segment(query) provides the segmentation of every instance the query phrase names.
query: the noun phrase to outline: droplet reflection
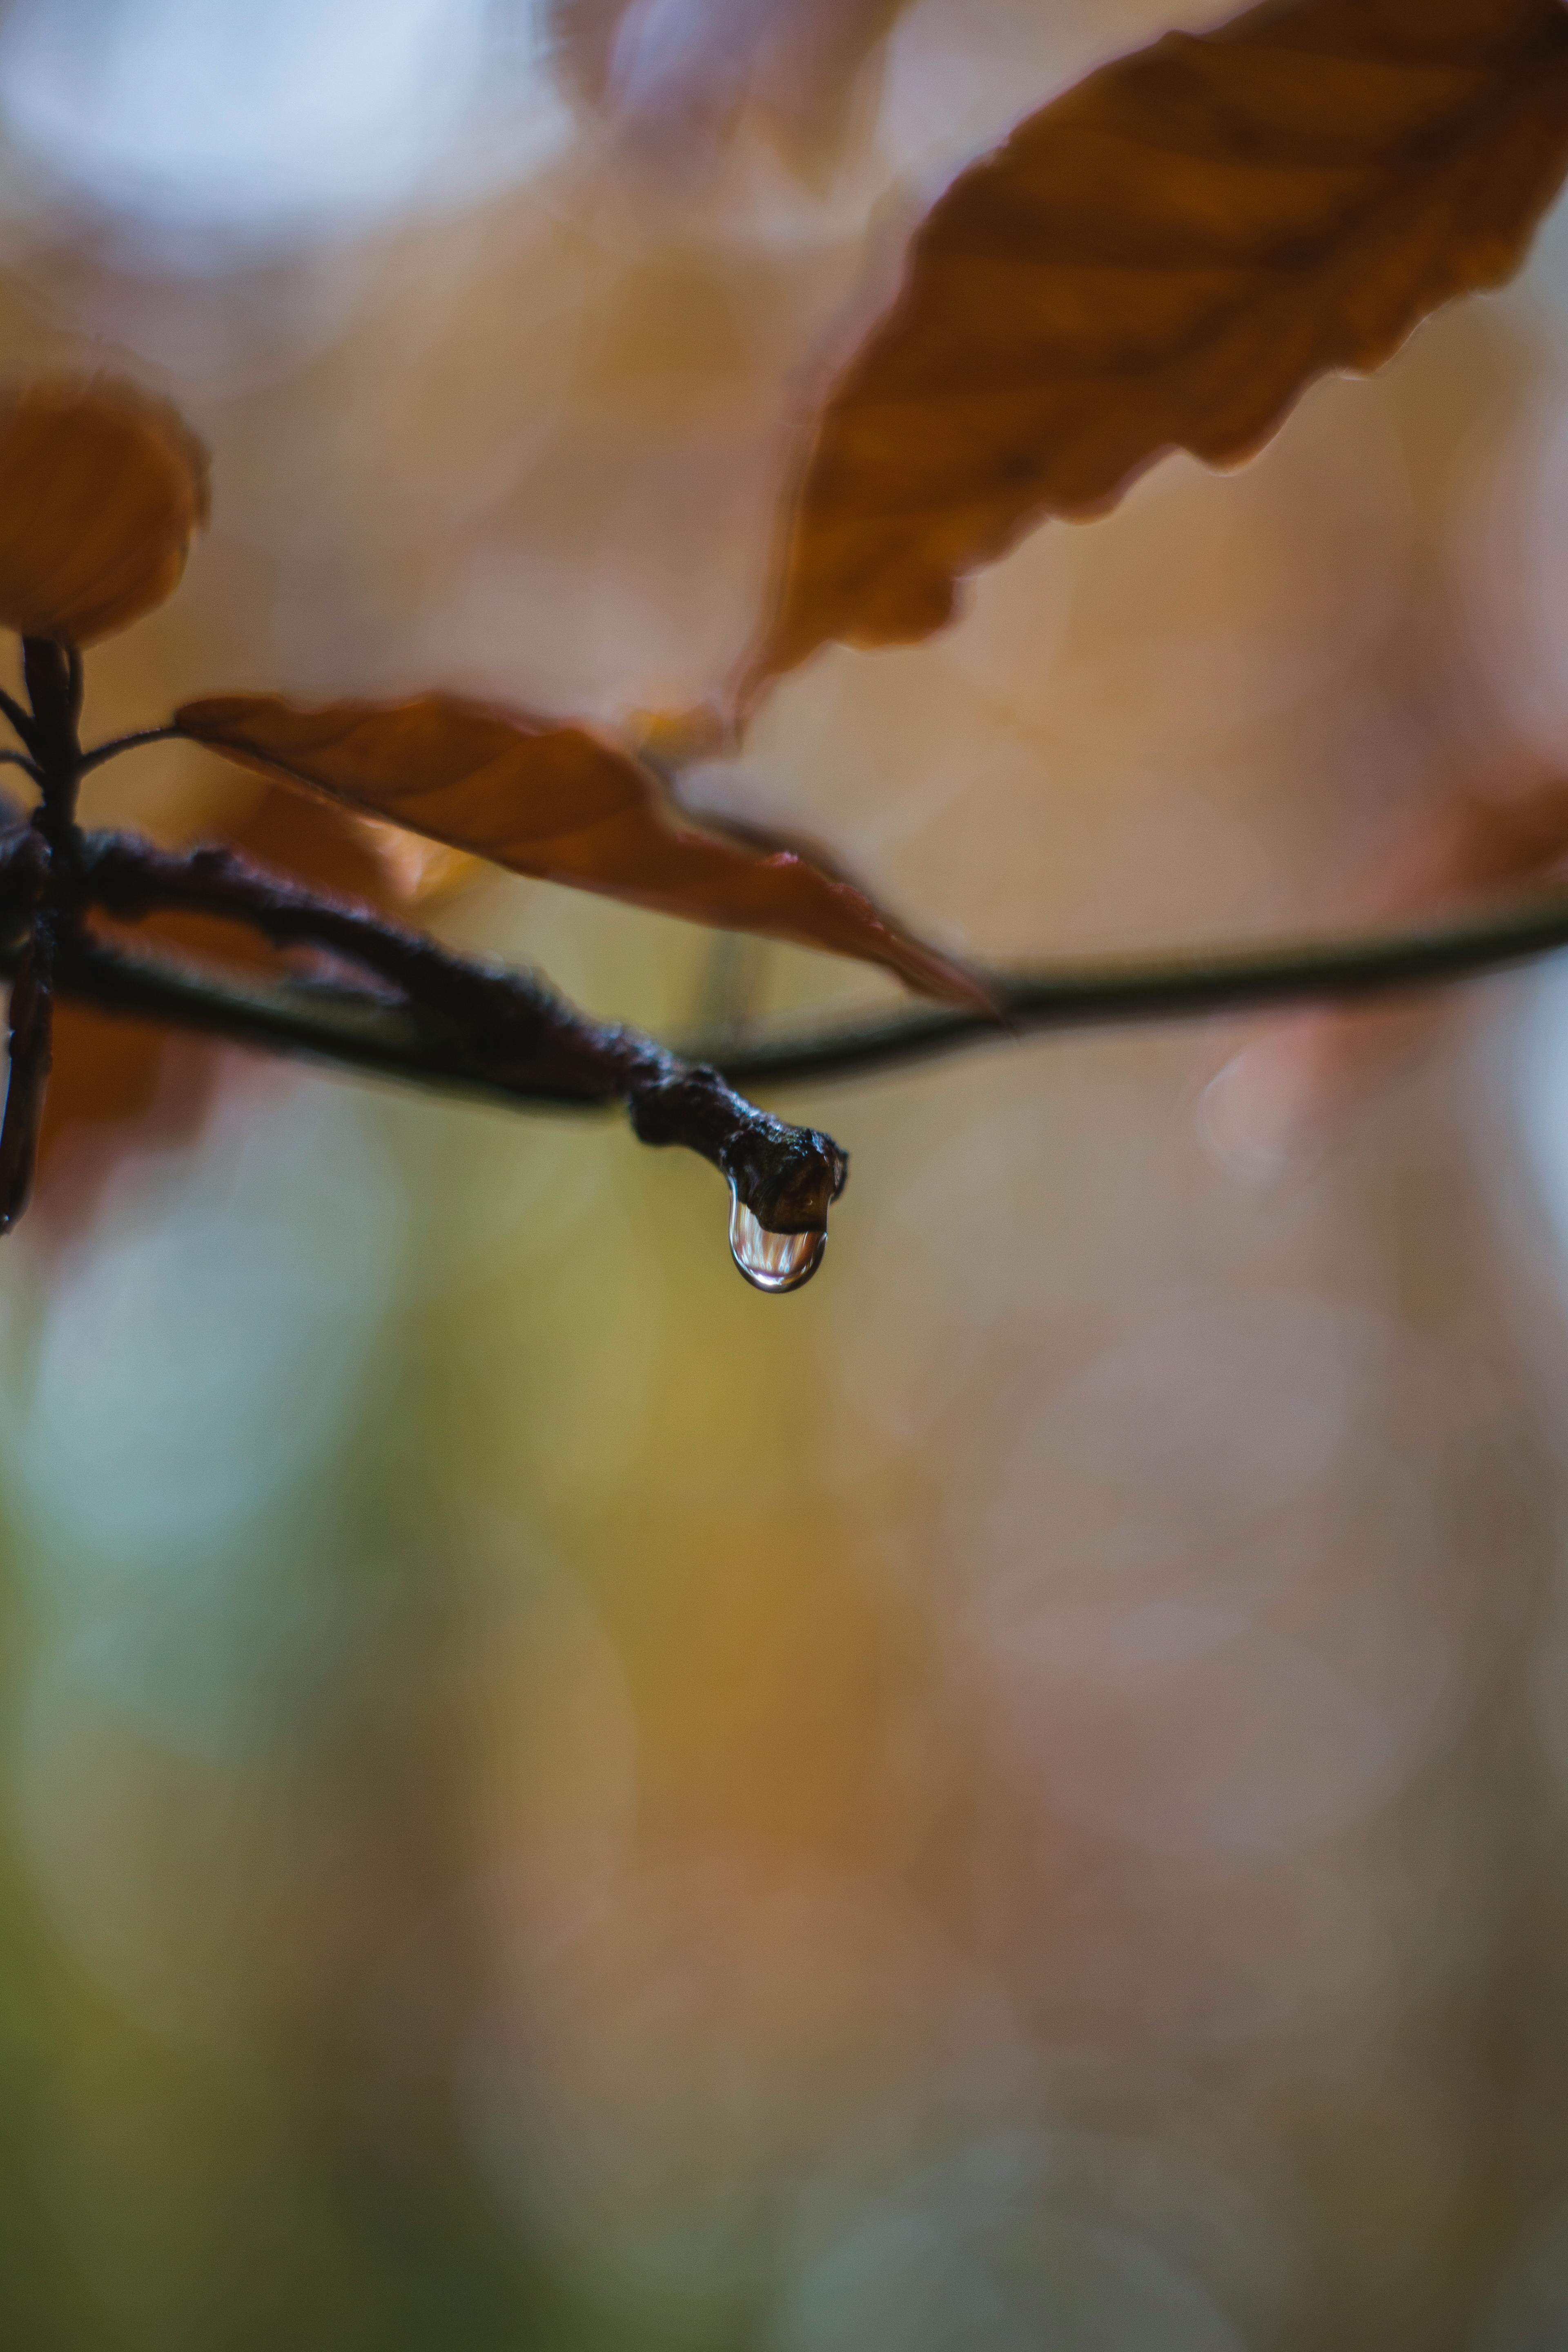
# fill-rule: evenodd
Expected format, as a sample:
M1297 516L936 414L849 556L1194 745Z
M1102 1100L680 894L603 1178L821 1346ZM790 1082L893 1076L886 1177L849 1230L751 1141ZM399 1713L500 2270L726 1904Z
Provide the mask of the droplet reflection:
M777 1294L799 1287L810 1279L821 1263L826 1242L826 1228L792 1234L776 1232L763 1226L733 1191L729 1240L735 1264L747 1280L759 1289Z

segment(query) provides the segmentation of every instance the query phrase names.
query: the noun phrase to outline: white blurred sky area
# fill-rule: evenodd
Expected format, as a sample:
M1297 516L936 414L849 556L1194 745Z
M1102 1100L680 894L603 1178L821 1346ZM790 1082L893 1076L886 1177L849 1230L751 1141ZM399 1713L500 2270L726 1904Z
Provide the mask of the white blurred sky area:
M569 116L546 70L533 0L16 0L0 23L0 115L21 158L35 157L62 187L170 242L261 242L362 226L417 200L460 201L505 180L524 177L567 136Z
M0 118L9 142L9 202L26 211L52 199L86 206L117 235L171 264L214 267L235 252L355 233L415 207L454 206L531 177L568 147L582 120L570 102L596 23L612 26L598 99L603 113L654 171L681 178L714 157L750 102L800 121L800 137L821 117L830 152L851 119L838 120L846 67L862 49L823 0L637 0L608 8L585 0L7 0L0 13ZM934 0L901 9L842 0L850 16L893 26L885 67L866 76L874 103L854 120L879 130L874 184L896 174L928 200L967 156L1006 131L1028 93L1062 86L1104 46L1095 20L1058 4L1023 12L1000 0L973 11ZM1121 37L1132 39L1162 20L1151 0L1129 0L1117 11ZM818 207L835 176L828 168L808 192Z

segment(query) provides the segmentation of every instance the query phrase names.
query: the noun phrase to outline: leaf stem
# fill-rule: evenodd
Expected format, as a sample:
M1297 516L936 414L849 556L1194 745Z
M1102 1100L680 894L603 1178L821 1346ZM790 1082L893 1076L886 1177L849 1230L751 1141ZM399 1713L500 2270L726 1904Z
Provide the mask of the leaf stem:
M169 740L187 740L183 730L175 725L163 725L136 731L107 740L83 754L76 764L79 777L135 748Z

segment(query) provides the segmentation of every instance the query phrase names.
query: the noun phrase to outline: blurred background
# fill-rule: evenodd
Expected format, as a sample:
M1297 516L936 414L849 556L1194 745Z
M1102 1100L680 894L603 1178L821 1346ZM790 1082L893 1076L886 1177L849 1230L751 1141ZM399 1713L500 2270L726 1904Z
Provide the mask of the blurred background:
M146 1119L69 1126L0 1276L0 2335L31 2352L1226 2352L1310 2346L1542 2352L1568 2333L1568 978L1553 966L1476 986L1399 1032L1216 1025L1040 1043L779 1101L854 1155L823 1275L797 1297L761 1297L730 1266L720 1179L605 1123L508 1116L246 1059L165 1055ZM1171 21L1151 0L13 0L0 14L0 362L11 375L104 353L179 400L215 450L215 520L174 604L89 660L89 734L158 721L182 695L254 686L314 696L447 685L619 722L711 692L748 639L798 420L892 285L908 228L957 166L1083 68ZM816 832L928 931L976 956L1032 958L1333 923L1465 796L1527 790L1568 750L1568 219L1511 289L1438 319L1375 383L1318 387L1261 461L1226 479L1168 462L1109 521L1032 536L927 648L824 656L773 695L743 759L694 774L693 796ZM665 1033L890 1001L863 971L498 878L431 906L446 937L538 963L582 1003ZM90 814L177 839L247 822L251 788L185 746L95 776Z

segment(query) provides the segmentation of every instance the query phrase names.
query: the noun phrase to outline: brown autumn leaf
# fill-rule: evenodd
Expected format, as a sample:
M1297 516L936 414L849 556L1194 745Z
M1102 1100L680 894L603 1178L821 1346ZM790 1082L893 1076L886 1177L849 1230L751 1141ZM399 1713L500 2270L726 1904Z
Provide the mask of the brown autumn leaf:
M833 638L866 646L922 639L951 618L959 578L1003 553L1038 519L1102 511L1144 466L1176 446L1215 465L1236 464L1264 444L1306 384L1327 371L1377 367L1439 303L1510 275L1568 165L1568 12L1558 0L1268 0L1203 37L1176 33L1096 72L1037 114L949 188L919 231L901 296L844 373L821 419L795 501L783 519L774 610L745 676L743 698Z
M860 890L796 848L756 836L724 838L685 819L654 770L590 728L489 706L437 692L394 704L345 701L309 709L271 695L236 694L188 703L174 717L184 733L267 775L310 788L517 873L570 885L702 923L773 937L879 963L929 995L989 1009L991 1000L978 980L883 917Z
M0 394L0 626L85 646L127 625L166 598L181 578L191 538L208 516L207 453L174 408L120 378L98 376L43 379Z

